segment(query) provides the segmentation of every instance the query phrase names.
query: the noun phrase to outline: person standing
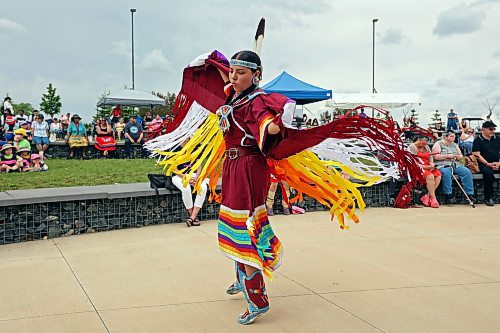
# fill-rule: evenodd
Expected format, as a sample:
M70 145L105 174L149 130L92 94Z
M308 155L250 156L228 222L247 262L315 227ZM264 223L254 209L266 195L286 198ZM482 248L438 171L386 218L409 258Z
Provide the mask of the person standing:
M453 109L450 109L450 111L447 116L447 128L445 129L450 130L457 131L458 129L458 116L454 111Z
M125 152L126 158L130 158L131 144L138 144L142 146L144 142L142 125L137 122L137 115L131 115L129 121L125 127L124 131L125 139ZM145 153L142 149L142 156L145 157Z
M500 174L500 138L495 136L496 125L491 121L483 122L481 134L474 140L472 148L473 155L477 157L479 164L480 171L483 176L484 196L484 203L488 206L494 206L493 187L495 180L495 174Z
M44 155L49 146L49 125L44 120L43 115L39 114L32 125L33 137L33 141L37 148L39 155L44 159Z
M452 174L458 175L461 180L463 188L472 201L474 201L473 197L474 193L473 180L471 171L466 167L462 165L459 161L463 159L463 156L458 146L455 142L455 133L450 130L443 134L443 138L434 144L432 150L434 157L435 164L442 175L442 181L443 191L445 195L445 203L448 204L451 202L452 188Z
M11 97L8 96L4 98L2 110L2 124L5 124L6 111L9 110L10 110L10 114L12 114L13 116L14 112L13 107L11 103L12 101Z

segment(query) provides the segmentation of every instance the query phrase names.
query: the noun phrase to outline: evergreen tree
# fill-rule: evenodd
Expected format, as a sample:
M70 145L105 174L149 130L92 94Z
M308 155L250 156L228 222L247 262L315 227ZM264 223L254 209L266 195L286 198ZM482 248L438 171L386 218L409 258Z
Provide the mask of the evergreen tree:
M50 116L51 118L55 115L60 114L62 105L60 96L56 94L56 88L53 87L51 82L47 88L47 93L42 95L40 106L40 111L45 114Z
M435 111L432 117L431 118L433 121L433 123L440 121L442 121L441 119L441 115L438 110L435 110Z

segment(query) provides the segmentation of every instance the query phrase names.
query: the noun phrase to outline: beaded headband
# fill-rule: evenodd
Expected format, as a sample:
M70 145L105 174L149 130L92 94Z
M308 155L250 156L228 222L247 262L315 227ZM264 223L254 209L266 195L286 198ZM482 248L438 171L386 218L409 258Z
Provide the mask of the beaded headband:
M240 66L245 67L252 69L257 69L258 67L259 66L255 63L241 60L235 59L231 59L230 61L230 65L236 66Z

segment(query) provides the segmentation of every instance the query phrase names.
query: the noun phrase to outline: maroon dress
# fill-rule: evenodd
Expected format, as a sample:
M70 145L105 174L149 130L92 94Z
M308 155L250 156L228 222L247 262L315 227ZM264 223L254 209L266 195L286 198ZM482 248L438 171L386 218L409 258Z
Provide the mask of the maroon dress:
M218 234L219 244L223 254L238 262L252 266L264 271L268 275L279 267L283 250L280 242L274 233L268 219L265 203L269 186L270 174L264 154L277 142L281 139L281 134L271 135L267 133L268 126L275 118L276 112L269 107L269 95L265 95L260 89L241 104L237 103L229 119L230 127L224 137L227 151L235 148L246 151L255 151L256 153L235 157L236 153L228 152L224 161L222 176L222 199L218 223Z

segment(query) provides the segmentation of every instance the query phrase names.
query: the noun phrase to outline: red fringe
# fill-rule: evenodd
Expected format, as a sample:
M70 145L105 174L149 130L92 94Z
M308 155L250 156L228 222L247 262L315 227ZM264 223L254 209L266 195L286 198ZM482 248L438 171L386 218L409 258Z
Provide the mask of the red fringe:
M174 104L172 108L172 115L167 115L163 122L161 127L149 133L146 140L150 140L157 137L171 132L180 125L180 124L184 119L187 113L191 107L194 101L193 99L180 92L176 99Z
M361 140L368 144L373 150L377 152L377 157L381 160L397 163L402 177L407 177L411 186L424 183L423 174L416 156L410 153L407 149L402 138L402 131L396 127L394 120L390 117L387 111L374 107L374 109L388 117L386 120L366 117L351 116L351 113L362 108L370 108L372 107L362 105L351 110L346 116L334 121L333 129L330 138L349 139L353 138Z

